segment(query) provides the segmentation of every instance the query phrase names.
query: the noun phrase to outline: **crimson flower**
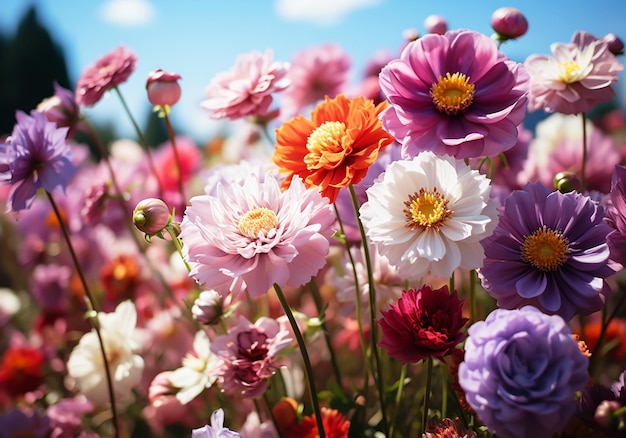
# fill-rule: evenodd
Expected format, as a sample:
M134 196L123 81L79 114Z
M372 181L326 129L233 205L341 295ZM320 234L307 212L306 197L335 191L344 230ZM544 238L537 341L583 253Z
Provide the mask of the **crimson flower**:
M0 367L0 386L8 395L13 397L22 395L37 389L42 382L43 377L42 368L45 358L44 354L40 350L26 346L21 347L11 347L4 355Z

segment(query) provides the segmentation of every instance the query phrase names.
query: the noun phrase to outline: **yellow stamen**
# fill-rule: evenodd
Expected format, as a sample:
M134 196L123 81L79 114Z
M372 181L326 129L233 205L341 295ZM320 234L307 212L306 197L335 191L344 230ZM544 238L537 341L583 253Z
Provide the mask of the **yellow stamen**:
M456 115L466 110L472 104L475 93L475 85L469 82L470 78L462 73L457 72L453 74L447 73L445 77L440 76L437 83L433 84L430 91L433 102L439 111L448 115Z
M419 191L409 196L408 200L404 203L406 207L404 210L407 218L406 226L413 230L417 228L434 228L436 231L454 211L447 208L448 204L448 200L433 187L432 191L428 191L423 188Z
M581 70L581 68L579 64L573 61L567 61L563 62L558 65L559 71L559 79L564 82L569 84L570 83L576 82L579 80L578 76Z
M238 226L240 232L244 235L251 238L257 238L261 231L264 237L270 230L277 227L278 221L274 211L265 207L257 207L248 211L239 219Z
M526 236L521 248L523 260L538 269L544 272L548 272L556 270L567 261L568 243L567 239L562 236L562 233L543 226L543 227Z
M343 122L335 121L327 121L322 124L309 135L306 146L309 153L303 158L308 170L322 168L330 163L336 165L337 160L326 156L328 155L342 152L343 148L343 139L346 134L346 127Z

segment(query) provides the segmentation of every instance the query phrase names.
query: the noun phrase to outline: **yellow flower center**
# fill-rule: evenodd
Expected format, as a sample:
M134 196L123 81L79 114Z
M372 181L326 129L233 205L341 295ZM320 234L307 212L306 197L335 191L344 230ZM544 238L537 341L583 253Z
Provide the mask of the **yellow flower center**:
M562 82L569 83L577 82L579 80L578 76L581 70L581 68L579 64L573 61L566 61L558 64L559 73L559 78Z
M451 116L458 114L466 110L472 104L475 93L475 85L469 82L470 78L462 73L457 72L453 74L447 73L445 77L440 76L437 83L433 84L430 91L433 102L439 111Z
M567 239L563 237L561 231L555 231L544 226L526 237L522 246L522 259L534 267L544 272L548 272L556 270L567 261L568 243Z
M278 225L278 221L274 211L265 207L257 207L248 211L239 219L238 226L240 232L244 235L251 238L257 238L261 232L264 236L272 229Z
M407 220L406 226L413 230L417 228L432 228L437 230L454 211L448 209L448 201L434 186L431 192L423 189L409 196L408 200L404 203L406 207L404 210Z
M336 154L343 156L343 139L346 134L346 127L343 122L335 121L327 121L322 124L313 131L308 137L306 147L309 152L304 158L304 162L307 166L307 170L329 167L334 167L339 160Z

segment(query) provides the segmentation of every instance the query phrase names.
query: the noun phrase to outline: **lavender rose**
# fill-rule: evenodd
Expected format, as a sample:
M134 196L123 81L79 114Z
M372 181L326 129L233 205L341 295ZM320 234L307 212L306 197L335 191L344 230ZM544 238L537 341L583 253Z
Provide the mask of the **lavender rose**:
M557 315L548 316L530 305L516 310L496 309L483 321L477 322L469 328L464 361L459 366L459 382L465 393L467 401L491 432L511 438L547 438L564 427L576 409L575 392L583 389L589 379L587 372L588 359L581 352L563 318Z

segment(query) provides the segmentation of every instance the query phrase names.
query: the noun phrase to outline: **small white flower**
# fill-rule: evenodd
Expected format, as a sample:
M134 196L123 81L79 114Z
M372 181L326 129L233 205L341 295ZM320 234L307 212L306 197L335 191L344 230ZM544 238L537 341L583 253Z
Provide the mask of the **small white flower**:
M174 370L170 376L170 383L174 386L181 389L177 392L176 397L181 404L187 404L203 392L204 389L211 387L217 378L217 373L213 372L220 363L220 359L211 352L210 347L210 341L205 331L198 331L194 337L193 348L194 354L187 354L182 361L182 367Z
M100 312L97 317L100 325L100 331L106 354L113 385L116 400L123 401L130 396L132 388L140 383L144 365L142 357L136 354L139 350L140 345L134 340L137 315L134 304L130 301L124 301L118 305L114 312L106 313ZM74 380L77 390L84 395L88 400L97 405L102 405L109 402L109 395L105 369L98 338L95 329L83 335L79 342L70 355L67 365L69 376Z
M480 240L490 235L497 223L496 203L490 198L490 180L461 161L449 156L440 157L431 152L422 152L413 159L392 162L377 182L367 190L368 200L360 209L360 216L369 239L377 247L380 254L387 257L391 265L396 267L400 276L409 280L420 279L430 273L438 277L450 277L457 268L468 270L478 268L482 265L484 255Z

